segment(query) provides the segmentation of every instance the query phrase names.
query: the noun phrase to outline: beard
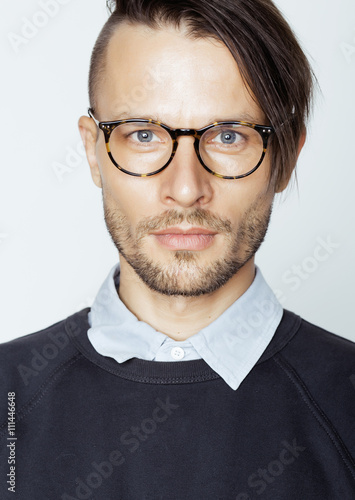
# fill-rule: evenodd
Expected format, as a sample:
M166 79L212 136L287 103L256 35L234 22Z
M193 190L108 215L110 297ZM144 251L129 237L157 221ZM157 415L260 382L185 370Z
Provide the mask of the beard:
M225 284L253 257L264 240L270 220L272 211L272 203L266 207L262 199L257 199L244 213L237 230L233 230L231 220L223 219L213 214L209 211L198 208L185 213L180 212L174 209L168 210L158 216L143 218L137 225L134 236L126 216L121 213L119 209L108 207L103 193L104 216L106 225L112 240L119 252L149 289L167 296L178 296L195 297L215 292ZM200 252L185 250L171 251L169 262L163 264L154 260L148 252L144 250L144 238L150 232L181 224L182 222L212 230L226 237L225 250L220 257L207 263L201 263Z

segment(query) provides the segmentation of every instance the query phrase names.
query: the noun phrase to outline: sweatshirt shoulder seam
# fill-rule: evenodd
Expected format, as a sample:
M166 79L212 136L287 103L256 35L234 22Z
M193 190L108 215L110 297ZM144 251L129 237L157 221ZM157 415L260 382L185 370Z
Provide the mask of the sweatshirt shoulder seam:
M275 362L285 373L295 387L304 402L320 425L324 430L335 447L346 467L349 471L353 479L355 480L355 461L342 439L330 420L315 400L300 376L287 360L279 353L273 356Z
M69 367L78 361L78 360L84 356L79 352L78 352L62 363L49 375L35 393L20 409L16 410L16 423L19 422L38 405L43 397L48 391L51 387ZM0 426L0 438L7 432L7 421Z

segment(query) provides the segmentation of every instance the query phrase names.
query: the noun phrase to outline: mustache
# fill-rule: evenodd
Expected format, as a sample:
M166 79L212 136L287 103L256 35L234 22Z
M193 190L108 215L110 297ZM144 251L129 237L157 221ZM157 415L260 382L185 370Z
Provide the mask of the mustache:
M197 208L191 211L183 213L175 209L168 210L157 216L143 218L137 225L136 230L136 234L138 241L151 231L163 230L169 227L181 224L181 223L185 222L189 224L199 226L211 231L222 232L229 234L232 232L232 225L230 219L223 219L213 214L208 210Z

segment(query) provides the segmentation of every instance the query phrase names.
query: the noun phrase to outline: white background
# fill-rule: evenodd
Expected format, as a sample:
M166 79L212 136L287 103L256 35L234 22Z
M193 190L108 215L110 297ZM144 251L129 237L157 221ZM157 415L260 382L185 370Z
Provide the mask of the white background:
M90 55L96 38L108 15L102 0L26 0L2 0L0 9L1 51L1 166L0 199L0 296L1 319L0 342L42 329L91 304L108 272L118 259L118 254L108 235L103 219L101 191L93 184L80 142L77 120L88 109L87 80ZM355 341L353 284L355 276L354 254L355 238L354 212L355 156L355 4L353 0L340 0L336 3L323 0L278 0L277 3L294 29L315 70L322 92L317 98L314 114L309 127L308 140L298 163L298 190L294 188L275 201L273 218L265 241L256 260L269 284L278 295L284 307L299 314L309 321ZM322 261L315 260L314 254L320 241L329 241L337 248L322 251ZM57 11L45 19L43 2L57 3ZM23 33L28 37L15 48L9 37ZM29 39L29 20L41 24ZM303 278L294 279L294 266L301 266ZM55 173L59 164L69 170L61 176Z

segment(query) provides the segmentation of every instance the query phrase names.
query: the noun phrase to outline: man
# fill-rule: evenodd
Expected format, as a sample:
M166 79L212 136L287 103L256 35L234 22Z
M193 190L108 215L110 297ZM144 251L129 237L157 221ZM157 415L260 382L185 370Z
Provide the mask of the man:
M44 330L6 343L0 348L3 386L10 395L3 411L2 462L7 480L1 498L14 492L22 499L255 499L355 499L355 441L354 344L305 321L281 307L253 259L266 234L275 194L286 189L305 140L305 123L310 107L313 82L311 69L287 23L270 0L203 1L124 0L112 6L113 13L100 34L93 52L89 77L90 113L80 118L79 125L93 180L102 191L106 225L119 252L119 263L113 267L91 306Z

